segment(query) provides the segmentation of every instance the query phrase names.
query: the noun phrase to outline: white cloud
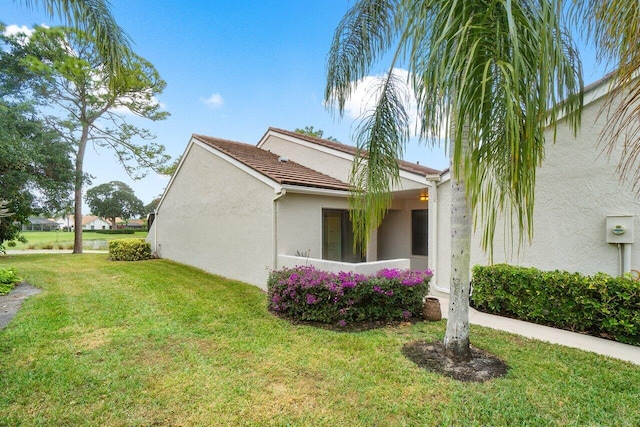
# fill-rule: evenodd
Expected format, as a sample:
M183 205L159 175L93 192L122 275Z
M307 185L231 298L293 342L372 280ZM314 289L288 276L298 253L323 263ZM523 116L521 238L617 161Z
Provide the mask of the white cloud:
M366 76L354 84L355 88L345 103L345 115L350 118L356 120L362 119L365 115L371 112L379 95L380 85L380 80L386 77L384 74L379 76ZM405 110L409 117L409 122L412 136L418 136L419 117L417 110L417 98L409 83L409 72L404 69L396 68L393 72L398 81L407 83L404 88ZM441 134L443 134L445 124L442 124Z
M24 25L20 27L14 24L7 26L4 32L4 35L9 36L14 36L18 34L24 34L28 37L30 37L33 33L33 28L30 28Z
M219 93L214 93L208 98L201 98L201 101L206 105L211 108L217 109L218 108L222 107L224 103L224 101L222 97Z
M355 85L355 90L353 90L350 97L345 104L345 114L352 119L359 119L372 110L379 95L380 85L380 80L387 76L382 75L380 76L367 76L360 80ZM417 132L417 128L418 120L416 95L408 84L404 88L405 110L409 116L410 127L414 136ZM408 82L409 74L407 70L395 68L393 72L395 77L401 82Z

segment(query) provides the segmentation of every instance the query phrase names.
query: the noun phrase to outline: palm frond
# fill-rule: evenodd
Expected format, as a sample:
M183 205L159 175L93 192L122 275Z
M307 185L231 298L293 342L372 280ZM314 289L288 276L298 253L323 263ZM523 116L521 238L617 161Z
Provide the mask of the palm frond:
M354 228L355 243L362 243L362 247L366 247L370 231L380 225L392 201L392 188L399 183L399 168L397 159L402 157L403 149L409 136L409 118L405 110L406 98L406 82L401 81L390 68L385 78L381 78L375 91L378 95L373 110L365 113L356 131L356 142L358 150L352 165L350 180L353 189L350 195L350 213Z
M567 113L575 132L579 123L578 113L582 104L581 66L576 52L558 18L560 1L434 1L428 2L413 1L409 8L414 19L408 23L413 26L409 61L423 119L422 129L444 139L451 144L453 174L465 182L468 198L477 223L483 223L482 246L492 254L492 243L498 216L502 215L515 221L506 225L507 231L518 230L519 239L532 234L535 174L544 157L544 132L547 125L554 127L561 110ZM442 133L439 122L446 117L452 121L452 134Z
M587 24L582 27L585 35L595 44L599 60L614 69L610 81L610 91L604 102L600 113L605 116L607 123L599 138L599 145L610 158L614 153L619 153L618 168L619 177L623 181L630 181L636 193L640 195L640 124L637 120L640 109L640 80L638 76L640 65L640 3L636 1L620 0L574 0L571 11L573 20Z
M111 78L111 86L115 86L122 70L124 61L130 49L129 37L118 25L110 11L110 4L108 0L18 0L29 8L41 5L50 17L58 16L64 21L66 25L73 26L85 32L93 35L96 45Z
M325 99L328 105L332 107L336 106L340 115L344 113L344 105L354 89L354 83L367 75L372 64L376 62L390 47L397 30L397 11L401 0L360 0L351 8L343 18L336 29L327 60L327 83L325 89Z

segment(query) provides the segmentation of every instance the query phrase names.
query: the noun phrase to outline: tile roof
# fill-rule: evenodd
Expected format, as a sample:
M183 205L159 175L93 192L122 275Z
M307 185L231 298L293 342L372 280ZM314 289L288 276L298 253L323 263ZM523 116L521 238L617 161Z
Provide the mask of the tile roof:
M289 160L280 162L279 156L270 152L248 144L201 135L193 134L194 138L230 156L236 160L279 183L280 184L348 191L349 185L339 180Z
M353 146L344 144L338 142L289 131L272 127L268 130L280 133L330 148L349 154L354 155L357 153L357 148ZM426 175L441 174L440 170L435 169L402 160L398 160L399 169L421 175ZM367 151L363 149L362 153L366 155Z

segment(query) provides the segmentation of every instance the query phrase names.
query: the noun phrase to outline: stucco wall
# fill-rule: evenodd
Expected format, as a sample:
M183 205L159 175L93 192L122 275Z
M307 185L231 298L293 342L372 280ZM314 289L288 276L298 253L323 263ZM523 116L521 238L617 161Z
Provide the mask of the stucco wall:
M378 231L378 257L382 260L386 260L400 258L409 258L410 254L411 235L410 230L411 225L410 220L410 213L402 210L389 210Z
M342 197L331 197L292 193L288 193L278 200L277 216L278 220L278 254L295 256L296 252L306 253L313 258L322 258L322 209L348 209L347 199Z
M385 268L392 269L406 269L410 268L410 261L407 259L400 259L360 263L348 263L325 260L283 255L279 255L278 260L279 268L293 268L297 266L302 266L311 265L320 270L336 273L347 271L368 275L377 273L380 270Z
M246 282L264 288L273 259L272 217L274 192L272 188L195 144L185 156L183 164L164 197L157 216L149 234L151 242L156 235L156 245L159 256L204 269L209 272Z
M449 289L451 254L451 194L450 181L447 180L439 184L437 188L437 203L435 207L437 211L437 223L433 224L437 231L437 239L434 245L433 250L437 252L437 257L433 265L434 273L434 279L431 284L436 288Z
M546 159L537 172L534 218L534 235L531 245L525 244L518 254L517 236L513 246L505 242L504 223L499 223L494 242L494 263L504 262L547 270L561 269L590 275L600 272L618 275L618 249L616 245L605 243L605 220L607 215L635 214L635 243L631 251L631 268L640 267L640 203L627 185L620 184L615 173L617 157L613 156L611 161L596 148L597 138L603 128L604 119L596 120L601 102L596 102L587 106L583 112L581 129L576 139L566 124L559 127L555 145L551 131L547 132ZM450 238L448 209L450 205L449 182L444 182L439 189L439 227L437 285L448 287L450 264ZM480 225L472 241L471 265L489 263L488 257L480 250Z
M514 249L502 244L502 232L496 236L495 262L507 261L546 270L560 269L590 274L604 272L614 275L618 275L618 249L616 245L605 243L605 221L607 215L628 214L640 215L640 203L627 185L620 184L615 173L617 157L613 156L610 162L595 145L603 128L604 120L597 117L601 103L597 102L588 106L583 113L581 130L575 139L567 125L559 128L556 144L552 144L552 134L547 132L546 160L537 172L536 196L534 216L534 236L531 246L526 245L520 254L517 253L517 243ZM638 215L635 219L635 243L632 247L632 268L640 267L640 241L638 237ZM486 257L476 251L471 261L478 263L487 262Z
M411 263L411 269L418 270L423 270L428 268L428 256L416 256L412 255L412 210L428 209L430 204L416 200L409 200L405 199L394 201L392 210L389 210L382 223L378 231L378 259L383 260L402 258L410 259ZM428 220L431 221L431 215Z
M310 168L345 182L349 182L351 167L351 157L347 158L342 158L348 154L336 155L296 143L274 136L269 136L262 145L261 148L286 157L291 160L306 166ZM426 188L426 180L422 180L418 176L419 182L404 178L401 178L401 185L399 189L405 189L403 190Z

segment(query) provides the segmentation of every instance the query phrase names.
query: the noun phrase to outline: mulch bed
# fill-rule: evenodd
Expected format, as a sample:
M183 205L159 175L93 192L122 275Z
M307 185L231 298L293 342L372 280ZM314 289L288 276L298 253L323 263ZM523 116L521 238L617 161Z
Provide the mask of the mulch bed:
M480 349L471 346L471 360L467 362L455 362L446 355L444 345L441 341L431 342L417 341L403 345L402 351L405 356L419 366L430 371L464 382L484 382L496 378L502 377L506 375L509 369L507 364L503 360Z

